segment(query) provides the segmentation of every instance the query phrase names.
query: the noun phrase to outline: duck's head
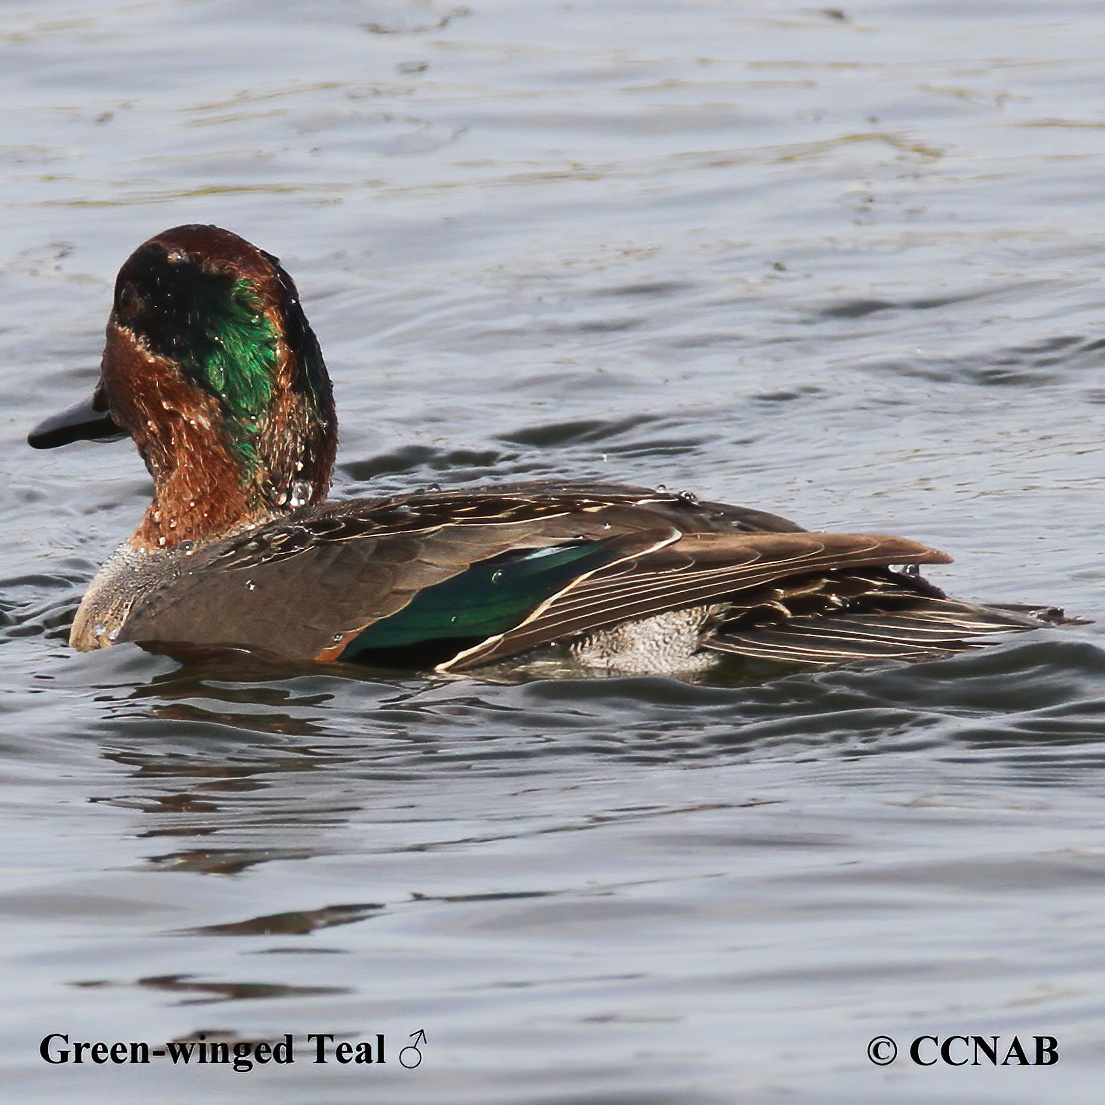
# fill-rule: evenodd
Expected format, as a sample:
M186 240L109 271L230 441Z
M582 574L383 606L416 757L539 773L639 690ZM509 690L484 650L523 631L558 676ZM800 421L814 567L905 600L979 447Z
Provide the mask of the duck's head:
M117 278L98 385L91 398L40 424L28 438L33 447L48 448L83 439L132 436L155 482L155 498L131 543L151 549L213 537L326 497L338 438L331 386L317 341L302 311L294 283L275 258L232 233L214 226L185 225L162 232L139 247L124 264Z

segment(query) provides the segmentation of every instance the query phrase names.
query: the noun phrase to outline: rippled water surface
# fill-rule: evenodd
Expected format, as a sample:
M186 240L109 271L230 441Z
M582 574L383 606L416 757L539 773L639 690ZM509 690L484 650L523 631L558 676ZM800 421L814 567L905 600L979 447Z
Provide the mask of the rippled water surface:
M1096 1103L1105 1071L1105 678L1100 449L1105 355L1101 4L877 0L842 10L751 0L372 2L365 0L46 0L0 4L0 381L3 387L0 734L6 856L0 877L4 1003L0 1053L6 1101L630 1105L804 1102ZM129 442L31 454L27 428L84 393L94 379L115 270L137 244L160 229L190 220L224 224L283 258L327 352L343 422L338 494L551 475L665 485L780 512L812 527L904 533L956 555L934 579L965 598L1051 603L1093 620L932 663L757 678L731 667L696 683L663 678L445 680L313 667L185 668L126 646L81 656L65 648L66 625L93 570L138 521L151 486ZM51 1031L92 1042L295 1038L297 1063L253 1068L45 1064L37 1045ZM914 1065L905 1054L916 1036L957 1034L1058 1040L1060 1061L1051 1067ZM308 1063L305 1033L386 1042L385 1064ZM893 1036L903 1054L889 1067L868 1062L868 1040ZM422 1064L405 1070L397 1054L422 1029Z

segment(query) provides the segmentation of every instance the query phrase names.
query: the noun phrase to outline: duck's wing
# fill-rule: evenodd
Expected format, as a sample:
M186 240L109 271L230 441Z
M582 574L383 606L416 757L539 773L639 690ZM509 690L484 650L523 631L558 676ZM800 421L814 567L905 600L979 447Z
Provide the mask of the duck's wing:
M805 594L814 579L846 580L854 570L898 564L947 563L949 556L904 538L879 535L804 533L685 533L656 547L635 551L582 573L532 609L517 625L491 636L438 666L445 671L465 670L550 641L576 637L621 623L642 620L671 610L695 607L724 607L727 618L758 610L779 612L779 598L789 590Z

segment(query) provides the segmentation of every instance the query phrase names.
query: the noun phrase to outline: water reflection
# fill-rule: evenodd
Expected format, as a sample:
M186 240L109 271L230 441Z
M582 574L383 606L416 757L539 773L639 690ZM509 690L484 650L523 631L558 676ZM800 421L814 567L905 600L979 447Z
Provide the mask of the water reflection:
M743 672L712 685L663 677L535 678L527 672L491 672L491 678L431 679L386 676L352 666L272 665L251 661L232 666L177 666L136 685L100 688L102 754L129 769L133 779L192 779L194 795L170 810L171 800L161 796L148 812L210 811L215 805L265 791L289 776L354 769L363 778L419 779L437 771L498 763L503 770L550 770L557 760L583 752L647 761L771 755L796 741L831 755L862 750L866 754L916 747L1032 742L1041 738L1076 743L1093 738L1101 721L1097 688L1105 670L1105 652L1071 627L918 664L874 665L766 678ZM982 715L988 719L985 734L975 722Z
M197 980L193 975L181 974L140 978L134 986L176 995L201 995L185 998L176 1004L183 1005L193 1005L232 1001L284 998L303 998L322 995L348 994L354 991L348 987L322 986L300 986L260 982L213 982Z
M308 859L321 853L315 849L276 848L236 849L202 848L190 848L147 857L145 865L149 870L167 872L175 871L219 875L238 875L256 865L268 862Z
M186 931L196 935L233 936L284 935L305 935L321 929L358 922L385 908L382 903L362 903L358 904L334 905L312 910L302 910L254 917L243 921L203 926Z

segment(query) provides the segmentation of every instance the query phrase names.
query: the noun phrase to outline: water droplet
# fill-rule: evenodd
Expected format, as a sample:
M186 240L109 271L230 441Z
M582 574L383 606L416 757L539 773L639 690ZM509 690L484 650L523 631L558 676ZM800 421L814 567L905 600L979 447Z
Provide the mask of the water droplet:
M167 539L164 535L160 535L157 540L158 547L164 547L167 543Z
M187 540L180 542L179 547L180 551L188 555L194 554L196 547L196 542L191 540Z
M439 492L442 490L442 486L438 483L435 482L428 485L428 490L432 492Z
M451 624L452 623L456 623L458 619L458 615L452 615L450 619Z
M152 516L154 521L160 522L162 517L160 510L155 510Z
M292 486L288 502L292 508L296 508L305 505L310 501L312 490L311 485L306 481L295 481Z
M501 582L503 577L503 573L501 569L496 569L492 574L490 578L491 584L497 584Z
M116 626L107 635L109 640L113 642L118 638L120 631L120 627Z
M256 584L251 580L246 580L246 588L251 591L254 591L256 588Z
M698 499L694 493L688 490L682 490L677 493L677 497L680 502L687 505L697 505Z
M666 493L668 489L665 484L662 483L657 485L657 491L662 493Z
M103 623L95 623L93 627L93 632L96 637L101 636L105 634L106 630L106 625Z
M343 638L343 634L339 633L334 633L332 640L336 643L341 642Z

